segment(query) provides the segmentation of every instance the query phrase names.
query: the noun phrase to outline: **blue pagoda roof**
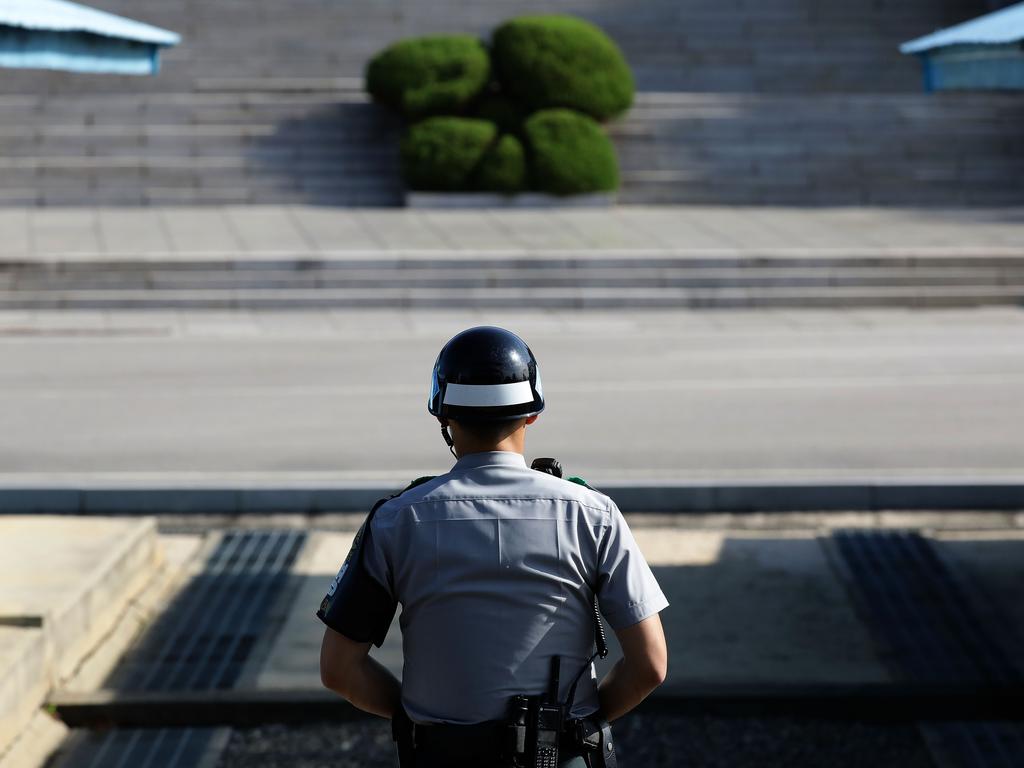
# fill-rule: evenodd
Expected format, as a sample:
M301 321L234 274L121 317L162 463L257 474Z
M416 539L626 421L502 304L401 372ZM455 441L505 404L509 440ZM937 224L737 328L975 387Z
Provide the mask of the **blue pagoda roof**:
M177 45L181 37L175 33L147 24L63 0L0 0L0 24L32 30L59 32L81 32L137 42L166 46Z
M39 68L73 71L138 75L153 74L159 70L159 49L180 43L180 36L167 30L63 0L0 0L0 67Z
M951 27L946 28L900 45L900 52L907 54L917 54L941 48L958 45L1005 45L1024 40L1024 2L1022 2Z

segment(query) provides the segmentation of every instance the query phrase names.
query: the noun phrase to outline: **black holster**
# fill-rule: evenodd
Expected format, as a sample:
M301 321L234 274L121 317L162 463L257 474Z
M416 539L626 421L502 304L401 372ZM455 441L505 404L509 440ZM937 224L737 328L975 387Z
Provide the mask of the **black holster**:
M573 731L574 741L589 768L617 768L617 759L610 725L598 712L595 715L575 720L570 724Z

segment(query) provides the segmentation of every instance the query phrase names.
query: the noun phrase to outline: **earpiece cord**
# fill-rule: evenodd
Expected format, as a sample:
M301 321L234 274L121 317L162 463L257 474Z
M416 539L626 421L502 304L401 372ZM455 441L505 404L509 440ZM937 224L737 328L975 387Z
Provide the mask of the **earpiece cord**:
M442 424L440 428L442 436L451 453L456 460L459 458L454 449L454 442L448 430L447 424Z

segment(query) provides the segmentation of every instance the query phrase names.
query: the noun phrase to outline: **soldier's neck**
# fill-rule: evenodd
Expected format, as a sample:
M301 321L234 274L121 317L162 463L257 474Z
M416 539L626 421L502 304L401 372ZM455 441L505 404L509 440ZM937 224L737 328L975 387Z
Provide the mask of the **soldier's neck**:
M525 428L520 428L496 443L477 441L470 439L455 439L455 453L460 457L475 453L497 451L503 451L524 454L525 448Z

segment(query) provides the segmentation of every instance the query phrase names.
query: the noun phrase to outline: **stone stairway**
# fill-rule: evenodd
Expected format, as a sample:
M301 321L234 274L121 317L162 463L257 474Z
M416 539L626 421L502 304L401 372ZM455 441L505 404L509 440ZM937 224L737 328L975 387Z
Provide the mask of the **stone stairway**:
M155 78L106 77L6 70L0 83L0 205L125 205L259 203L389 206L402 202L397 163L398 121L368 102L361 90L361 70L375 50L401 36L455 30L483 33L505 17L537 10L571 11L595 20L620 42L636 73L639 94L633 110L609 129L621 153L623 203L884 204L992 205L1021 203L1024 165L1023 104L1017 96L989 94L922 95L916 63L895 51L900 41L983 11L983 3L964 0L892 2L885 0L678 0L586 0L576 4L448 0L440 7L398 0L387 3L325 0L103 0L101 7L180 31L186 42L165 53L164 72Z
M27 93L191 91L210 78L360 77L367 60L381 47L401 37L454 31L485 35L503 19L526 13L569 12L595 21L618 41L636 74L640 91L760 92L765 93L856 92L906 92L920 90L920 77L916 62L897 53L900 42L988 11L985 0L564 0L443 0L428 4L413 0L97 0L92 5L177 31L183 36L182 44L163 53L164 71L155 79L18 72L4 72L3 91Z
M234 89L180 93L70 95L57 99L28 95L1 95L0 202L13 205L140 205L246 203L290 203L389 206L402 202L397 165L398 121L368 102L353 82L292 79L258 89L244 80ZM876 204L1016 204L1024 199L1018 180L1024 175L1024 135L1006 131L1024 120L1024 103L1015 97L977 94L881 94L781 95L662 92L640 94L630 115L610 128L619 150L623 176L622 203L749 203L843 205Z
M1006 129L1024 121L1024 101L1014 95L953 93L937 94L796 94L643 93L626 119L612 126L623 171L622 201L644 203L700 203L830 205L1010 205L1024 202L1024 134Z
M349 205L395 205L401 200L397 166L398 122L374 106L356 89L322 91L307 85L282 91L266 89L213 92L67 95L61 98L2 94L0 105L6 119L0 127L0 200L9 204L76 205L214 204L219 203L302 202Z

